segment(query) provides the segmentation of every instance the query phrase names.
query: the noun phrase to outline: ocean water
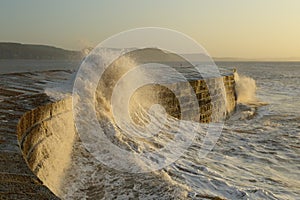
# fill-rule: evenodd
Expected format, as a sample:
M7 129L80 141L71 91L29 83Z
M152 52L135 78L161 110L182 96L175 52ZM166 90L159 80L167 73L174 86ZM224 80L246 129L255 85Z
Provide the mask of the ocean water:
M236 113L227 120L221 137L219 143L214 150L208 157L211 157L210 167L223 177L226 183L233 186L245 192L250 199L300 199L300 88L300 63L293 63L283 62L279 63L265 62L258 63L254 62L242 62L240 63L218 63L218 66L226 68L236 67L239 74L245 75L254 79L257 86L256 95L259 100L268 103L264 106L248 106L238 105ZM251 86L250 82L246 80L246 85ZM252 87L245 87L245 90L251 90Z
M173 163L159 170L146 173L133 173L116 170L100 163L86 150L79 137L74 145L71 165L62 180L62 186L58 195L63 199L300 199L300 80L300 63L294 62L218 62L218 66L225 70L237 69L238 75L237 85L238 103L236 110L225 122L222 132L216 144L206 157L199 158L198 153L201 148L203 136L208 125L203 125L204 132L199 131L199 137L193 138L190 147ZM149 148L148 144L144 145L139 141L132 141L120 134L110 134L111 123L109 117L105 121L106 135L115 145L119 145L128 151L137 152ZM70 91L70 86L66 83L66 90L57 88L50 88L45 91L53 98L61 98L61 93ZM191 131L196 127L192 124L186 123L181 131L189 136ZM162 141L154 141L162 145ZM74 64L72 70L77 69ZM175 122L170 119L169 123ZM61 64L57 69L61 69Z
M295 199L299 199L300 195L300 117L299 107L300 99L300 63L234 62L216 63L221 68L225 70L237 69L239 79L237 83L238 103L236 111L225 122L221 136L211 152L204 159L198 156L202 144L203 134L207 127L203 126L203 130L198 132L198 137L194 138L190 147L178 160L162 169L148 173L133 173L115 170L96 161L85 149L79 141L76 145L73 158L73 162L67 175L65 187L62 188L61 197L67 199L151 199ZM113 136L110 129L113 125L106 126L106 136L116 145L121 146L129 152L140 152L148 148L142 141L131 140L119 133ZM180 131L188 136L195 126L186 123ZM161 140L155 140L160 144L164 144Z
M27 60L21 59L10 60L8 59L0 59L0 74L16 73L27 72L36 72L40 71L57 70L77 70L79 65L80 61L76 60L35 60L25 59Z

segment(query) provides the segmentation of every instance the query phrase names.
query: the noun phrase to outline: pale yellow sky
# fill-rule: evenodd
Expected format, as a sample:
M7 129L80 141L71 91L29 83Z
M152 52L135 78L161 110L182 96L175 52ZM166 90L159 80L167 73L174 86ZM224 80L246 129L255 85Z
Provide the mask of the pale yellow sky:
M300 57L300 1L296 0L245 0L241 1L235 0L167 0L161 1L157 0L145 1L133 0L129 1L117 0L102 1L94 0L81 1L77 0L71 1L61 1L57 0L51 1L27 0L29 1L0 1L0 24L1 28L0 43L9 41L16 42L53 45L69 49L79 49L87 45L96 45L108 37L118 33L132 28L153 26L173 29L186 34L193 38L199 43L214 57L270 58L281 58Z

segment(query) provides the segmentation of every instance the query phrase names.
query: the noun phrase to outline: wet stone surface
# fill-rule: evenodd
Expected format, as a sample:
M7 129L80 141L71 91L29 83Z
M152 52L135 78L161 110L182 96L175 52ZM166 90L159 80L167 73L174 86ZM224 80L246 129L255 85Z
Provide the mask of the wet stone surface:
M19 120L23 114L37 107L51 102L48 96L44 93L44 89L51 83L58 83L70 79L71 71L46 71L48 72L26 73L0 74L0 78L0 199L58 199L33 173L29 168L23 156L18 142L17 133L17 125Z

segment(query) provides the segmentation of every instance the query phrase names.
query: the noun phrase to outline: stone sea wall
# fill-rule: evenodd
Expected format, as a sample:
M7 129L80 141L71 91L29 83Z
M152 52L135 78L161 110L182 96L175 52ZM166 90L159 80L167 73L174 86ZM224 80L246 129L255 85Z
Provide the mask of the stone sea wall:
M0 94L14 95L15 101L3 99L1 105L3 108L0 112L5 120L10 120L13 122L5 124L3 119L1 122L1 133L0 164L0 199L56 199L60 194L59 188L65 172L68 168L72 151L73 143L76 136L71 108L72 109L71 99L67 98L56 102L52 102L42 93L44 85L38 77L45 78L39 74L33 79L28 74L28 87L23 86L23 89L14 89L15 93L9 93L12 89L4 89L4 85L1 86ZM223 101L212 101L213 97L220 93L221 87L215 87L210 92L205 82L215 83L223 79L227 101L226 105L227 111L223 115L228 114L234 110L235 106L234 79L233 74L229 74L219 78L207 80L195 80L190 82L198 100L200 112L196 120L206 123L211 121L214 117L211 111L213 106L217 107ZM177 108L178 103L171 94L169 96L162 92L161 101L171 105L165 110L176 117L180 117ZM10 87L18 88L13 85L14 78L12 78ZM8 107L14 114L7 112ZM30 80L35 80L34 85ZM30 90L35 91L30 94ZM5 101L9 102L4 105Z
M183 115L189 120L191 120L203 123L215 122L228 116L234 110L236 103L234 74L228 74L223 76L215 78L207 79L190 80L189 82L180 82L163 85L150 84L139 88L134 94L131 100L133 101L131 110L135 110L140 109L134 106L139 104L141 108L148 109L154 104L158 104L163 106L168 114L178 119L182 119ZM131 113L131 117L137 122L140 114L136 113ZM195 110L199 106L199 113ZM176 91L177 95L172 91ZM226 100L223 98L226 97Z
M63 100L42 106L38 107L35 109L24 114L20 120L17 127L18 140L25 160L30 168L37 177L55 194L59 196L61 183L64 177L64 173L68 168L70 161L75 133L73 118L71 110L72 106L71 97Z
M35 158L39 151L46 158L55 156L53 151L48 150L48 154L40 151L43 144L47 142L43 143L43 131L49 130L47 119L55 123L56 107L62 103L53 103L45 93L44 95L44 90L49 84L62 82L69 79L72 73L69 71L46 71L48 72L28 73L0 74L0 165L0 199L58 199L56 195L49 189L47 183L49 181L38 177L36 171L33 171L34 164L41 161ZM59 129L48 131L48 133L53 132L56 136L61 134ZM55 126L59 126L60 123L58 119ZM52 175L49 171L48 179ZM41 122L44 126L37 125ZM20 142L22 143L22 151ZM37 130L38 126L41 129ZM44 162L44 165L49 164Z

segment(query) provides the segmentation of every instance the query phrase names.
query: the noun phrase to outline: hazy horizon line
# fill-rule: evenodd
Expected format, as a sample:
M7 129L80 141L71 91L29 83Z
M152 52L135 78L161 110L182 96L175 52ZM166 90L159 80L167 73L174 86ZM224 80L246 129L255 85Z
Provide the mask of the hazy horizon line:
M214 61L221 62L219 61L228 62L232 61L251 62L259 61L262 62L300 62L300 57L292 57L294 56L288 57L248 57L228 56L216 56L210 55ZM14 41L0 41L0 45L2 43L12 44L31 45L37 45L43 46L52 47L69 51L77 51L79 52L87 48L95 48L91 46L87 46L81 49L70 49L52 44L31 43L26 43ZM183 55L196 55L196 53L183 53Z

